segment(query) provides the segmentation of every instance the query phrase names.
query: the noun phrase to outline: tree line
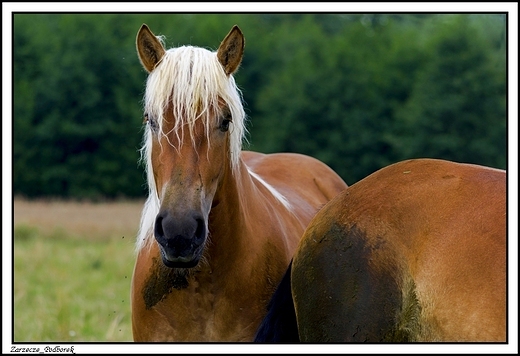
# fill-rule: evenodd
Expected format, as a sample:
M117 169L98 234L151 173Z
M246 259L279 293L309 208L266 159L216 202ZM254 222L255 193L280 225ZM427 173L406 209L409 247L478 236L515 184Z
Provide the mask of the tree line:
M431 157L478 164L505 169L507 164L507 128L506 15L496 14L171 14L13 14L13 194L31 197L56 197L81 199L132 198L146 196L144 167L138 163L142 136L142 99L147 74L140 65L135 48L135 36L142 23L147 23L155 34L164 35L167 47L191 44L215 50L234 23L241 27L246 39L245 56L235 78L242 92L248 120L248 139L243 148L267 153L283 151L308 154L327 163L350 184L389 164L408 158Z

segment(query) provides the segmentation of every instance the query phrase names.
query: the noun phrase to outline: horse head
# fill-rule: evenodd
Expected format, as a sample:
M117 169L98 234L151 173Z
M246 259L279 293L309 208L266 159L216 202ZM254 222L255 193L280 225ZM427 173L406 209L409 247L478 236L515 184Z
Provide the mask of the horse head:
M189 268L196 266L202 257L208 236L208 222L210 210L220 202L214 196L227 175L233 175L238 164L244 130L244 114L241 97L232 75L237 70L243 56L244 38L239 28L235 25L222 42L216 52L197 47L185 46L165 50L160 37L155 36L144 23L137 34L136 45L139 58L148 75L144 103L145 138L143 149L143 158L146 164L150 193L149 204L157 207L147 216L150 220L147 228L150 233L153 225L153 234L159 246L163 263L169 267Z

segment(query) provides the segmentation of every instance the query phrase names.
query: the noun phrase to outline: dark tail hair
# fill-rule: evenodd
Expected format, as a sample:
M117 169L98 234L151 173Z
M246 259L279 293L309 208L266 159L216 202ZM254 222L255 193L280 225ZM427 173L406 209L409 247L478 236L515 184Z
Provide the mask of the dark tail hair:
M292 259L287 270L271 299L268 305L268 311L260 325L255 337L254 342L261 343L296 343L300 342L299 338L296 318L291 289L291 279Z

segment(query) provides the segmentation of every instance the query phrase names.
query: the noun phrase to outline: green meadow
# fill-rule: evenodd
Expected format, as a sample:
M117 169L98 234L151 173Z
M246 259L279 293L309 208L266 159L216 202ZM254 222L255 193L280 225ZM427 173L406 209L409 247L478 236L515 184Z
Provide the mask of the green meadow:
M117 212L117 204L109 206L84 204L82 209L74 209L74 204L68 203L66 207L60 208L67 211L66 222L59 225L59 216L53 208L33 208L41 214L38 221L31 222L31 218L17 219L16 202L15 213L13 256L13 342L122 342L132 341L131 322L130 287L135 258L134 251L135 232L137 228L139 211L141 204L134 204L132 224L126 228L130 234L117 229L107 228L114 225L112 221L125 212ZM104 219L91 219L92 230L84 226L74 228L67 225L73 215L88 217L87 209L98 209L98 215L102 217L104 211ZM24 210L32 204L25 202ZM19 209L18 215L24 215Z

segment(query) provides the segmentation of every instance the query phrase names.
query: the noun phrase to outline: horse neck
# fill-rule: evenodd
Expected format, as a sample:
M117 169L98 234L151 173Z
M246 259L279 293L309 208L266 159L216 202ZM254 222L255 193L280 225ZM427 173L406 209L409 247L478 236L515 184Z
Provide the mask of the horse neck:
M210 211L209 224L209 233L211 241L208 246L209 262L213 268L221 267L229 269L230 265L237 267L244 263L249 264L255 264L255 258L259 258L259 253L266 241L266 237L262 236L261 230L254 226L271 220L268 214L271 214L269 202L265 201L265 195L261 194L245 163L240 159L235 172L227 169L215 195L215 201L219 203Z
M209 232L212 242L209 247L214 247L215 243L229 251L240 246L233 247L233 239L244 227L245 223L247 206L245 203L245 198L250 190L248 186L249 174L244 163L240 160L238 166L234 172L229 168L225 170L222 181L219 185L215 194L214 201L216 204L211 210L209 217ZM219 240L214 242L213 238Z

